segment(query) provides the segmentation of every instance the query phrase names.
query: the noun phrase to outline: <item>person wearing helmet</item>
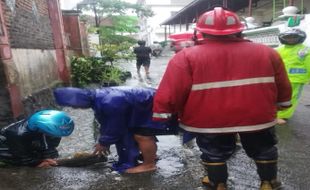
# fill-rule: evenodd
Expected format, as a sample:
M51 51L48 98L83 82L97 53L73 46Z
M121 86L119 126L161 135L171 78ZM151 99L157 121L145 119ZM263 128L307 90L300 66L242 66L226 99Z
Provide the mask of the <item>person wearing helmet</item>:
M134 50L135 55L136 53L136 64L137 72L139 77L141 76L140 71L142 64L145 70L145 74L148 79L149 77L149 69L151 61L150 60L150 54L152 53L152 49L149 47L145 46L146 44L147 43L143 40L139 40L138 43L139 47L135 47Z
M55 158L59 157L56 148L60 144L61 137L68 136L71 134L74 128L74 122L65 112L54 110L42 110L31 115L28 119L24 119L10 125L1 129L0 136L0 142L1 146L0 151L0 161L8 164L24 166L46 167L50 166L57 165Z
M113 163L113 169L121 173L137 173L148 172L156 170L156 154L157 148L156 141L156 135L170 135L175 133L178 124L176 120L172 120L165 122L156 122L152 121L152 109L153 97L156 89L150 88L118 86L119 87L108 87L97 89L64 88L58 88L54 90L54 96L57 103L62 106L69 106L77 108L93 108L94 115L100 126L100 133L95 146L94 154L108 154L111 145L115 145L118 157L118 161ZM141 161L141 155L143 159Z
M277 109L285 109L290 106L291 88L283 63L278 53L273 49L267 46L249 41L242 38L243 25L236 14L221 7L216 8L201 15L196 24L196 31L203 33L204 41L198 45L181 50L170 60L154 98L153 113L153 120L164 120L173 115L178 115L181 128L196 135L196 141L202 153L201 157L209 175L204 177L202 182L210 189L222 190L227 188L226 184L228 176L226 162L236 150L236 134L240 135L240 140L247 155L255 160L259 176L261 180L261 190L278 188L281 183L277 181L277 165L278 153L276 145L277 141L275 131Z
M310 79L310 48L303 44L303 43L306 38L306 33L299 29L291 29L279 34L278 37L282 45L276 49L282 58L285 65L288 76L292 86L293 91L292 96L292 105L289 109L278 111L278 123L282 124L286 123L286 120L292 117L295 111L298 104L299 98L301 97L304 85L309 83Z

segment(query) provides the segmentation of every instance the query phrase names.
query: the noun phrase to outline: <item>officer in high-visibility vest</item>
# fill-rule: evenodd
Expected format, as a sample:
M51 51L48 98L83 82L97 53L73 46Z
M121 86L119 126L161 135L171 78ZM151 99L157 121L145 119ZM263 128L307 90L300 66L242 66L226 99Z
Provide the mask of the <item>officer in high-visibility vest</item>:
M286 120L292 117L295 111L298 104L299 98L300 98L305 84L309 83L310 79L310 48L303 44L303 43L306 38L306 33L299 29L291 29L279 34L279 39L282 44L277 50L281 56L285 65L288 76L292 86L292 106L288 109L279 111L277 115L278 115L278 123L282 124L286 123Z

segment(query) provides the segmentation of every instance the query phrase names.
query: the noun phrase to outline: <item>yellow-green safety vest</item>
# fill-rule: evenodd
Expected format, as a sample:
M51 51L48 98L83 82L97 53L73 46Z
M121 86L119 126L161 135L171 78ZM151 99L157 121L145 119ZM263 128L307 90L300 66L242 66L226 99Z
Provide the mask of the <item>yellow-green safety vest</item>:
M288 74L289 79L291 83L300 83L305 84L309 82L310 80L310 48L302 44L299 44L295 45L283 45L279 47L276 49L279 53L285 65L286 70Z

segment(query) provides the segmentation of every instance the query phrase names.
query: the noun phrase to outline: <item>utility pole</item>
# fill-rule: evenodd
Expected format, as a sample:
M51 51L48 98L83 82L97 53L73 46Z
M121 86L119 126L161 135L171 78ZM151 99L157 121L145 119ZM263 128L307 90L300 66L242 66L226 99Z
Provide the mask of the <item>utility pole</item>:
M252 0L249 0L248 12L248 16L251 17L252 15Z
M96 4L94 2L93 6L93 10L95 17L95 26L98 27L100 26L100 22L97 14Z
M223 0L223 7L227 8L228 6L227 0Z

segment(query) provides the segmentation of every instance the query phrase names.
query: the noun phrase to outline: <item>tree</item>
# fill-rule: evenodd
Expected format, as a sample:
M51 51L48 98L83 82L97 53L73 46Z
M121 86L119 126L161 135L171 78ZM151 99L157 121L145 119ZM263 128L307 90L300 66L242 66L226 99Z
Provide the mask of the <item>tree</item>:
M99 35L99 41L100 45L96 46L96 49L100 51L102 57L105 62L110 62L113 66L113 62L120 59L133 59L134 57L131 49L129 48L137 41L128 35L124 35L127 34L138 33L138 16L148 17L153 16L153 12L147 7L143 5L139 4L134 4L122 1L123 0L85 0L81 3L77 5L80 9L93 12L95 16L95 29L92 28L91 31L96 31ZM128 16L126 15L130 10L137 15L135 16ZM103 18L110 23L108 24L102 25Z
M134 4L122 1L123 0L85 0L83 1L77 5L78 9L84 10L91 11L94 13L95 17L95 26L99 28L102 19L108 16L113 15L126 15L127 10L131 10L140 16L149 17L153 16L154 14L151 9L140 4Z

